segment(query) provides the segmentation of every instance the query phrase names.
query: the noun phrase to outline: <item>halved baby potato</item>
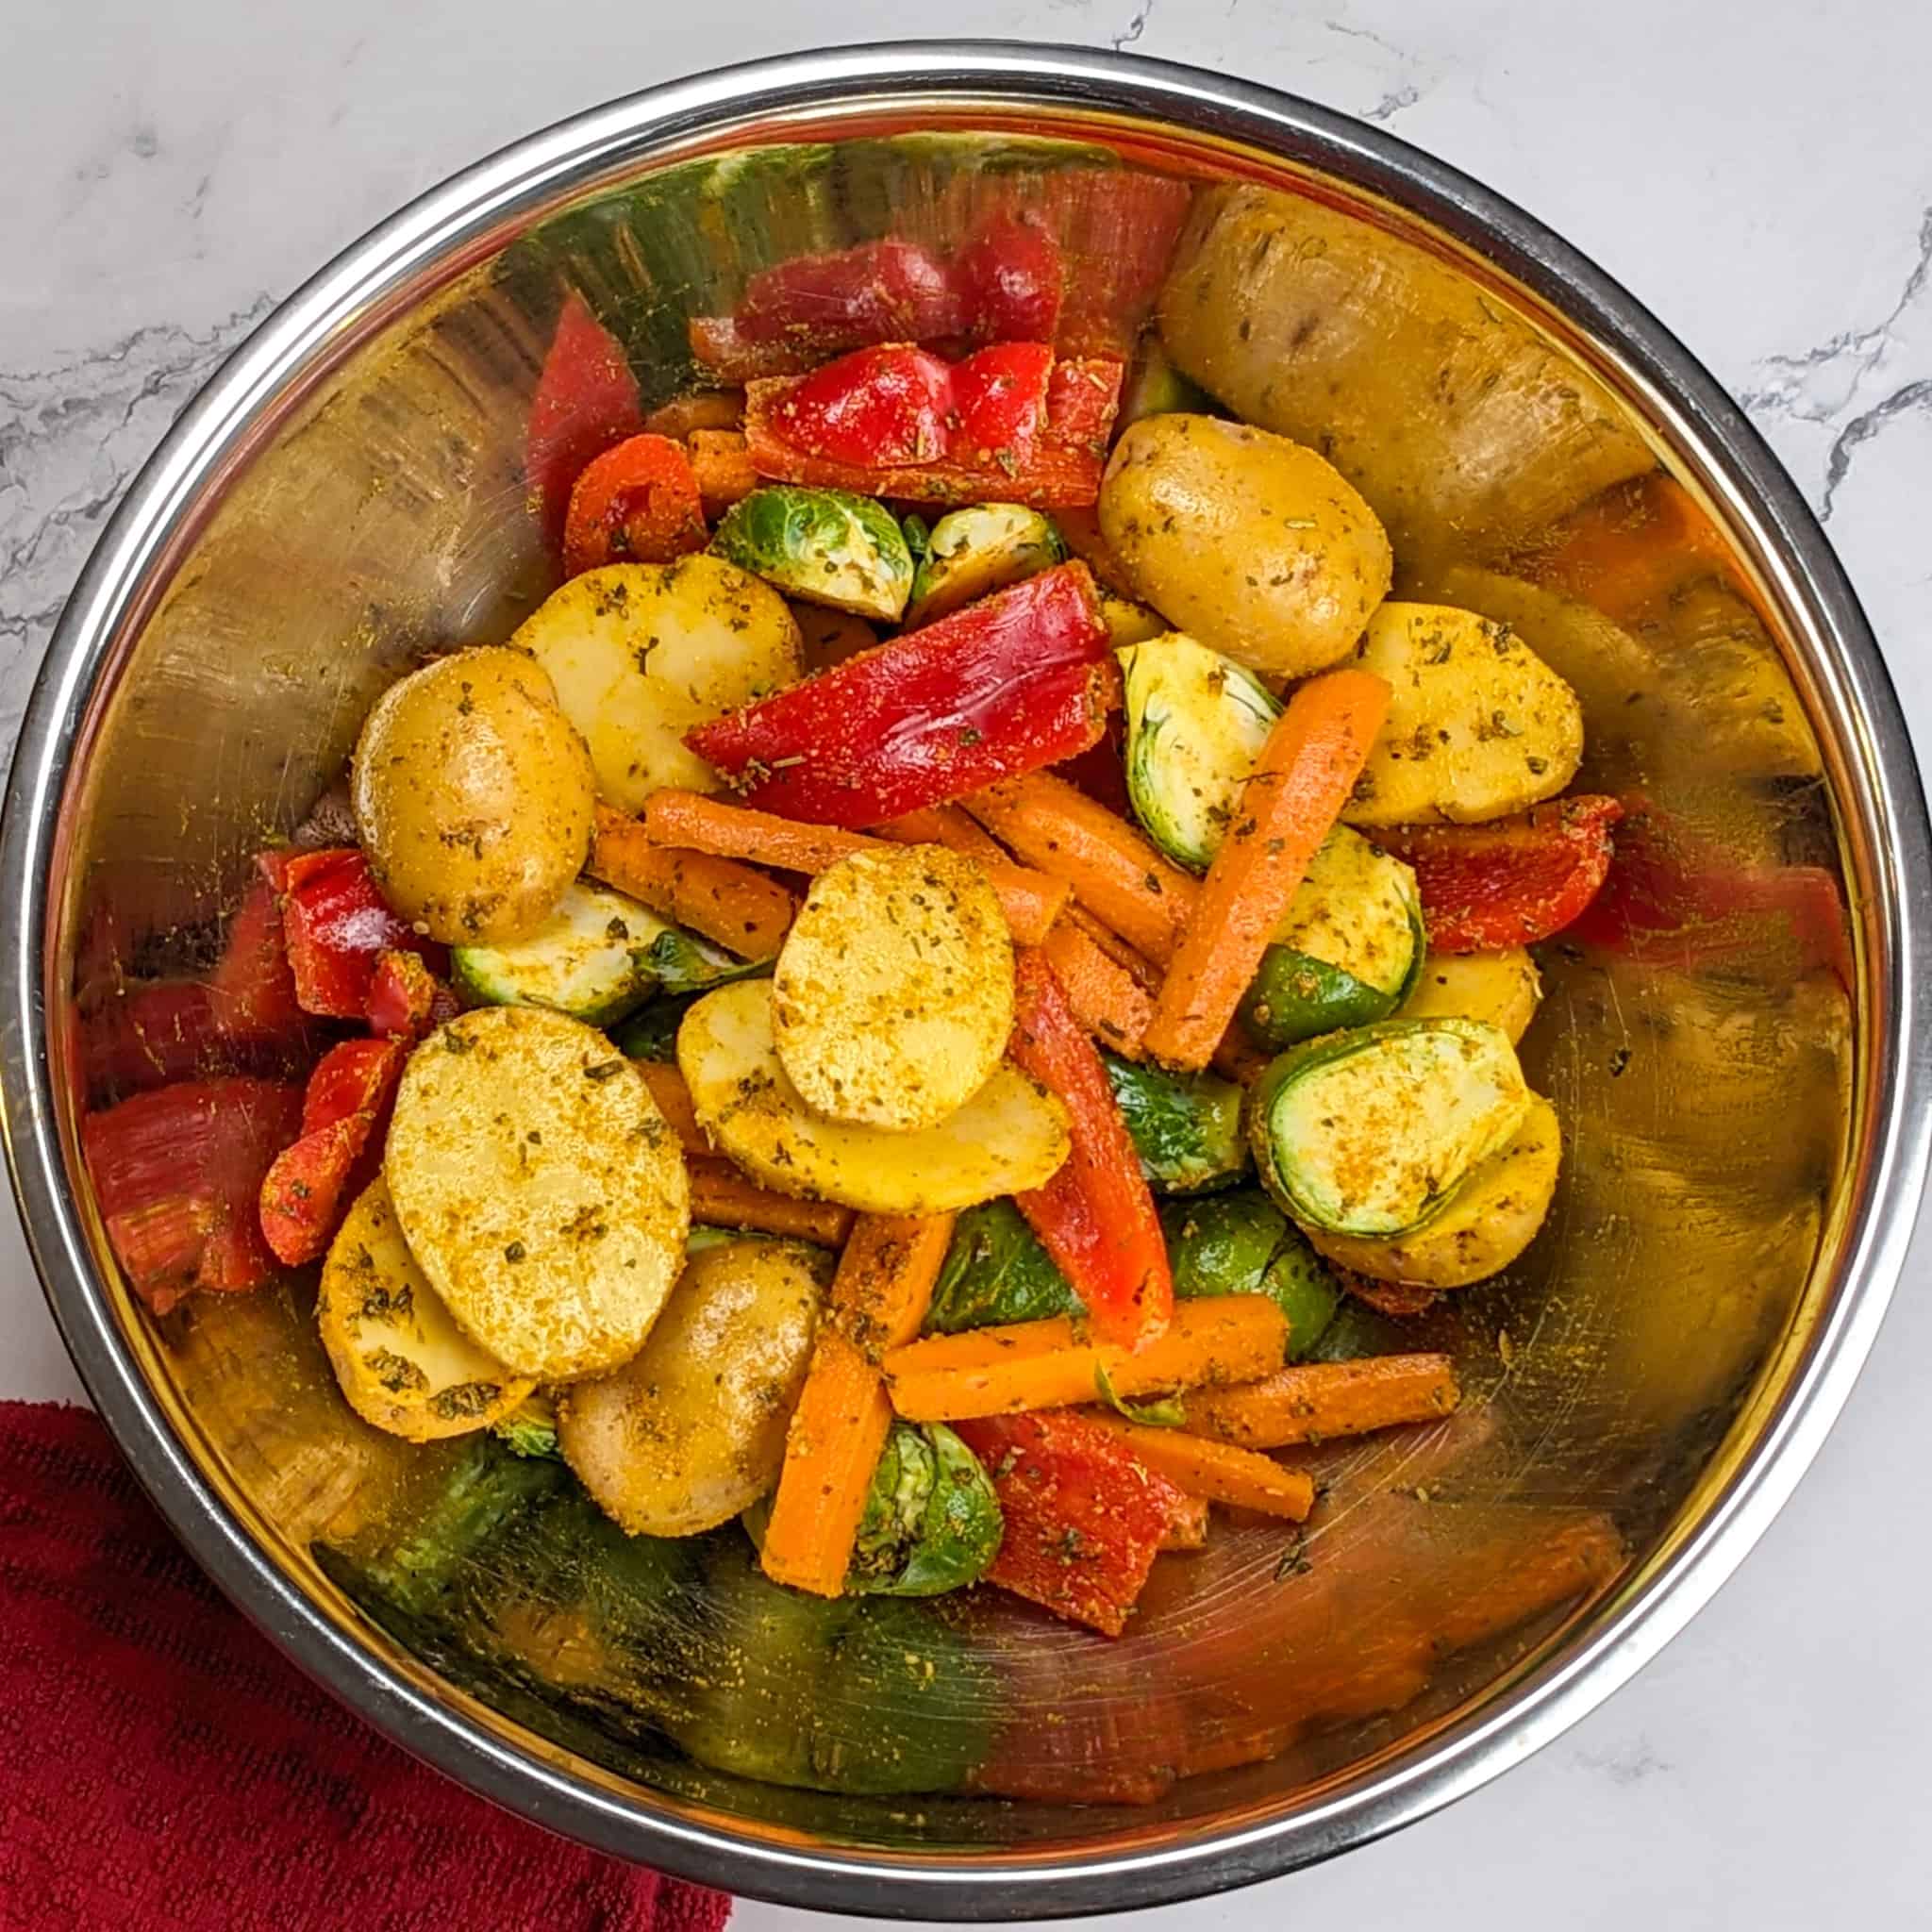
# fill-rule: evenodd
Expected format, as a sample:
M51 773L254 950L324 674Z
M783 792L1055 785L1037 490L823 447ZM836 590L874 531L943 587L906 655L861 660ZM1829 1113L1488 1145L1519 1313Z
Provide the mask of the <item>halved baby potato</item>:
M831 1120L904 1131L934 1126L953 1114L983 1086L1005 1053L1014 1016L1014 972L1011 941L997 899L977 862L942 847L924 844L858 852L819 874L779 952L773 978L772 1019L777 1056L802 1099Z
M551 676L559 705L588 743L600 794L610 804L635 813L653 791L669 786L709 792L720 788L718 774L683 742L687 731L799 679L804 670L800 627L773 586L719 558L699 554L667 564L626 562L581 573L554 592L515 632L509 644L533 656Z
M642 1349L615 1374L574 1386L559 1402L558 1444L564 1458L595 1500L628 1534L674 1537L698 1534L734 1517L774 1487L782 1462L788 1424L807 1374L821 1297L821 1259L811 1249L782 1241L737 1239L691 1255Z
M678 1031L677 1057L700 1124L724 1153L763 1185L798 1197L834 1201L868 1212L916 1216L949 1211L1044 1184L1065 1160L1070 1142L1062 1104L1004 1058L964 1106L938 1125L908 1132L832 1121L809 1108L784 1070L774 1038L771 984L754 980L723 988L693 1004Z
M1542 987L1536 964L1525 948L1514 947L1457 955L1426 952L1412 991L1397 1011L1397 1017L1407 1019L1457 1018L1491 1024L1502 1029L1513 1043L1520 1041L1539 1008Z
M1560 1161L1560 1131L1555 1108L1542 1096L1532 1096L1529 1109L1511 1141L1468 1176L1441 1211L1415 1232L1387 1240L1345 1236L1308 1227L1309 1242L1330 1261L1374 1279L1441 1290L1463 1287L1500 1272L1520 1257L1539 1230L1553 1200Z
M1472 823L1506 816L1562 792L1577 770L1583 748L1582 712L1576 695L1508 626L1450 606L1388 602L1368 621L1354 660L1388 680L1393 690L1388 717L1342 819L1360 827L1435 822Z
M331 1245L321 1274L316 1307L320 1336L346 1399L364 1421L411 1442L425 1442L482 1429L508 1416L535 1389L534 1379L516 1375L460 1331L414 1259L397 1224L386 1181L379 1175L356 1201Z
M516 1373L546 1383L609 1370L633 1356L650 1331L680 1266L689 1224L688 1185L679 1144L639 1072L601 1033L565 1015L534 1007L501 1006L467 1012L429 1035L404 1071L385 1153L385 1168L399 1225L425 1274L466 1334Z

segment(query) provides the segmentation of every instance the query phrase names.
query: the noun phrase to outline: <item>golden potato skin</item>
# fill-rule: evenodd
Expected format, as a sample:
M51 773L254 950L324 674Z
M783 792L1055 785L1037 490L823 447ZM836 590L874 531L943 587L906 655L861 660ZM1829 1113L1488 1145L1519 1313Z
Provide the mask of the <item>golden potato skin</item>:
M1345 658L1391 584L1392 558L1387 536L1359 493L1315 451L1264 430L1199 415L1171 414L1143 418L1125 430L1109 460L1097 507L1101 530L1141 598L1200 641L1261 674L1296 678L1324 669Z
M807 1373L820 1303L819 1266L809 1249L776 1241L742 1241L703 1250L690 1259L641 1351L613 1374L574 1386L559 1400L558 1448L594 1500L628 1533L670 1537L694 1535L729 1520L774 1487L782 1462L787 1427Z
M1607 391L1463 271L1349 214L1286 192L1243 185L1203 196L1181 241L1160 304L1161 339L1175 365L1247 422L1318 445L1385 523L1407 568L1424 560L1497 555L1607 487L1653 468L1654 457Z
M542 923L586 861L591 837L595 785L584 741L558 708L550 678L528 656L506 647L476 647L430 663L393 685L371 708L352 759L351 800L358 830L375 878L396 911L436 940L456 944L525 938Z

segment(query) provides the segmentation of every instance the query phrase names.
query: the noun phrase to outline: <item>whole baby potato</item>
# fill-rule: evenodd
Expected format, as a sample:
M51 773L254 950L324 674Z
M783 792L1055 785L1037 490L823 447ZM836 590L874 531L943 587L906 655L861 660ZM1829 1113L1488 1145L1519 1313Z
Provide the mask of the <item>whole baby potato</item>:
M1270 432L1201 415L1165 414L1141 419L1124 433L1108 463L1097 507L1101 529L1141 597L1198 641L1259 673L1297 678L1333 665L1347 655L1391 583L1392 557L1386 534L1359 493L1315 451Z
M395 910L441 941L471 943L521 939L540 925L586 862L592 823L594 781L585 742L558 708L549 675L522 651L478 646L431 663L399 681L379 699L363 724L353 760L351 794L358 830L374 875Z

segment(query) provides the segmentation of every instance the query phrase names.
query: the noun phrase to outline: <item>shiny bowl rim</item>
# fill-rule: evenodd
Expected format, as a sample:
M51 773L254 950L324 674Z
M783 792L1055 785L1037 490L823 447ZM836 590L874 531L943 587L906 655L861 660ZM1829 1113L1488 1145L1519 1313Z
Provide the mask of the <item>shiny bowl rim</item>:
M1600 1704L1682 1628L1741 1560L1794 1488L1847 1398L1902 1270L1932 1142L1932 833L1903 714L1873 635L1832 547L1793 483L1735 403L1662 324L1586 258L1501 195L1380 129L1255 83L1114 52L988 41L935 41L796 54L713 71L624 97L525 138L432 189L353 244L269 315L200 392L136 478L97 543L58 624L23 721L0 826L0 891L18 911L0 984L0 1085L9 1169L33 1259L61 1335L96 1407L154 1501L216 1583L303 1669L397 1742L499 1804L602 1849L750 1894L822 1909L985 1920L1117 1910L1215 1892L1314 1862L1425 1816L1519 1762ZM170 1425L97 1287L61 1144L46 1029L49 884L73 756L99 674L154 574L276 401L503 225L667 142L826 108L868 108L933 95L1035 108L1099 108L1249 144L1391 199L1491 262L1615 353L1707 463L1807 633L1821 721L1854 783L1838 808L1870 866L1861 938L1872 1043L1838 1284L1804 1362L1704 1520L1641 1591L1396 1763L1352 1774L1295 1814L1180 1833L1169 1843L1089 1852L901 1854L790 1845L647 1809L512 1745L427 1695L324 1615L227 1510Z

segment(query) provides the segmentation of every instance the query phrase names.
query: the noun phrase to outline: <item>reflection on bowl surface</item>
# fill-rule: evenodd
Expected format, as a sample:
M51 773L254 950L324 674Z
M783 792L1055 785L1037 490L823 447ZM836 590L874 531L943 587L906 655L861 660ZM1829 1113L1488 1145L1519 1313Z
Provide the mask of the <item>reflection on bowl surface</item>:
M314 1331L312 1270L244 1295L197 1294L158 1317L133 1306L93 1230L116 1316L192 1457L286 1577L435 1701L653 1815L799 1852L1100 1854L1280 1819L1394 1770L1607 1617L1616 1591L1653 1574L1747 1457L1824 1310L1842 1232L1858 1015L1832 781L1788 660L1787 617L1724 529L1727 507L1579 332L1424 221L1349 184L1339 150L1309 168L1123 112L842 101L803 139L781 125L641 152L361 319L220 478L99 686L59 811L67 838L54 906L55 1062L70 1116L188 1074L281 1075L274 1042L225 1024L209 962L263 848L324 810L370 703L425 653L507 640L557 581L559 455L532 402L560 333L592 322L620 345L642 411L795 366L800 340L758 307L774 266L890 240L953 262L999 218L1049 233L1067 264L1059 354L1130 358L1157 336L1179 393L1323 452L1389 529L1398 597L1455 605L1507 625L1579 693L1587 750L1574 788L1624 801L1612 887L1584 924L1536 951L1544 997L1521 1046L1524 1073L1563 1121L1562 1178L1542 1233L1506 1274L1403 1315L1349 1305L1333 1350L1442 1349L1456 1360L1463 1405L1442 1423L1287 1452L1320 1490L1304 1535L1231 1518L1202 1550L1163 1555L1125 1635L1109 1642L987 1589L932 1602L806 1598L766 1583L737 1525L675 1543L624 1537L559 1466L456 1441L413 1446L364 1425L344 1407ZM749 1865L725 1875L800 1895L809 1889ZM883 332L944 333L889 306ZM629 1848L690 1863L693 1855L640 1835ZM1329 1847L1310 1840L1222 1879Z

